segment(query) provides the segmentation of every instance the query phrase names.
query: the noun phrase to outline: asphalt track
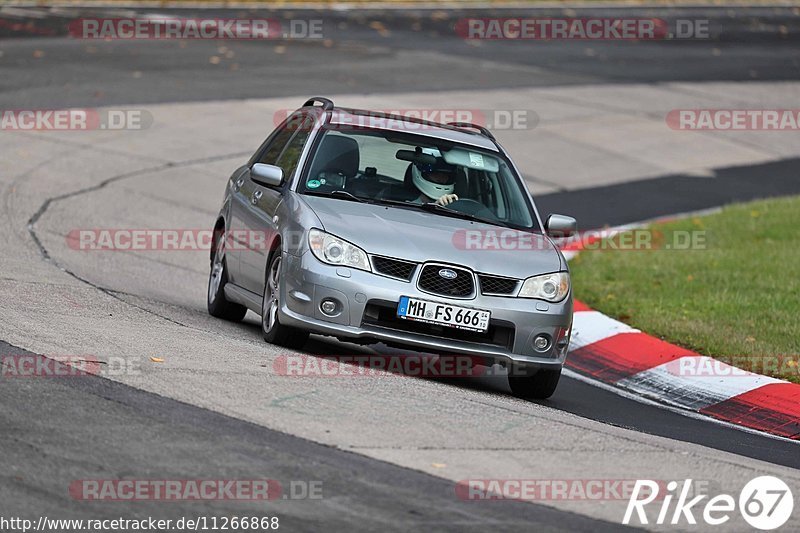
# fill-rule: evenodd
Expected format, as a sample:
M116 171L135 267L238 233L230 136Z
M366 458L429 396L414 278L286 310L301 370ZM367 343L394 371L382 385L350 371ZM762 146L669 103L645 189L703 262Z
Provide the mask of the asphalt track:
M392 433L380 424L400 426L443 407L432 402L465 400L466 414L443 413L450 435L432 444L424 438L397 443L397 453L356 437L348 441L337 431L335 415L328 423L331 443L319 436L309 409L323 411L334 396L309 396L296 413L260 417L258 405L217 404L199 389L184 392L200 383L235 397L247 378L219 369L213 358L188 372L171 374L177 402L146 373L135 386L101 378L5 380L0 388L3 450L0 499L3 515L112 516L227 514L251 510L244 504L86 504L69 499L64 489L73 479L107 477L240 478L254 473L279 480L323 479L326 497L321 501L276 502L269 509L286 520L288 530L429 528L518 530L530 524L557 530L614 530L621 515L586 503L550 507L512 502L460 502L453 494L452 475L513 477L517 470L537 477L579 477L567 462L585 465L595 456L607 464L586 474L626 478L647 472L635 450L651 446L671 453L651 456L653 477L670 471L668 462L685 455L692 459L674 464L676 474L696 471L732 490L737 481L767 470L795 480L800 461L797 445L747 433L630 400L575 379L564 379L555 398L539 405L506 398L502 379L433 381L412 379L373 388L376 418L351 416L344 429ZM587 56L585 43L545 43L534 52L516 42L472 47L446 33L447 21L422 12L418 31L403 14L323 14L335 45L291 43L279 54L275 44L235 43L237 68L215 69L207 58L218 53L219 43L86 43L53 35L33 38L11 35L0 43L0 104L5 108L81 105L98 106L229 100L321 93L383 95L391 101L393 93L594 85L797 80L800 43L774 29L798 18L790 9L740 10L731 18L717 10L693 11L691 16L711 18L719 33L712 42L601 43ZM233 351L275 355L262 345L254 322L239 326L219 325L200 317L203 295L164 289L158 298L142 286L155 281L134 277L162 271L180 289L169 263L121 268L117 258L56 256L55 263L87 283L68 280L41 255L54 250L54 227L87 227L78 210L97 209L102 224L135 225L140 207L115 204L109 219L109 202L132 191L94 184L140 169L111 148L95 152L86 178L67 179L82 145L70 139L45 144L52 154L24 136L11 139L3 160L6 218L15 223L6 244L24 246L6 258L6 282L28 287L26 299L3 304L5 339L31 339L0 347L0 353L24 354L23 348L52 345L87 354L106 326L113 336L116 321L143 321L136 334L104 339L114 348L138 340L156 354L162 319L208 333L196 342L174 338L198 350L213 335L217 359L244 359ZM619 224L746 199L800 192L797 159L786 158L760 164L715 166L714 181L677 173L606 184L558 187L538 197L541 210L575 214L585 227ZM456 445L463 430L466 450L474 446L462 425L477 425L481 405L496 418L498 407L516 414L505 425L487 421L483 432L521 425L500 437L499 456L478 447L463 460L477 464L473 472L458 464L453 475L418 466L464 452ZM51 304L51 319L69 321L75 313L87 315L68 339L56 340L57 324L51 333L25 328ZM217 186L250 148L213 152L217 160L197 173L215 175ZM33 189L35 208L14 204L14 189L43 168L57 175ZM352 353L359 349L324 339L314 339L304 348L309 354ZM47 154L38 167L17 166L11 156L28 145L35 154ZM419 400L413 404L397 402L397 409L412 408L388 423L389 405L400 395ZM176 213L165 217L180 228L183 205L194 197L174 198ZM333 391L362 409L368 405L345 386ZM180 170L180 163L160 164L161 153L141 166ZM534 443L522 446L527 460L513 454L527 431ZM549 444L545 436L557 428L566 433ZM130 280L110 281L116 271L129 275ZM59 28L49 15L36 23ZM30 235L24 225L31 219L39 225ZM259 397L244 393L239 402L252 402ZM142 336L150 327L156 346ZM521 466L532 457L539 470ZM179 141L191 147L191 133ZM90 201L88 191L102 195ZM297 394L309 394L304 383Z
M800 21L795 7L644 9L564 9L523 10L424 10L392 11L370 10L346 12L306 10L141 10L142 14L243 18L322 19L323 40L266 41L241 41L224 44L233 55L220 54L215 41L105 42L58 38L74 17L134 17L133 10L84 10L72 15L42 11L41 18L31 18L19 29L8 23L0 27L0 35L15 39L3 42L3 78L0 82L0 106L92 106L288 96L311 91L321 94L364 93L389 93L407 91L482 90L495 88L706 81L796 80L800 65L798 35ZM708 20L710 39L636 41L468 41L453 34L455 22L466 17L523 17L533 14L539 17L605 17L662 18L674 29L676 20ZM212 56L219 56L220 63L209 64Z
M487 526L500 531L520 530L535 522L543 531L614 531L615 525L542 506L503 500L487 507L454 498L453 484L435 477L315 443L102 379L85 377L55 377L49 380L8 380L0 390L3 407L3 461L7 466L0 489L3 516L42 515L53 518L71 516L76 507L64 488L90 471L121 477L139 471L145 457L148 471L162 479L218 479L223 471L226 479L272 479L278 481L289 498L275 503L272 512L280 518L281 529L293 531L345 530L350 531L408 531L410 527L449 531L483 531ZM90 517L99 519L160 517L165 520L199 516L271 516L268 512L249 502L222 501L199 508L196 503L124 502L93 506ZM324 481L322 499L291 500L292 481ZM0 355L22 355L24 351L0 344ZM93 453L98 442L114 444L102 453Z

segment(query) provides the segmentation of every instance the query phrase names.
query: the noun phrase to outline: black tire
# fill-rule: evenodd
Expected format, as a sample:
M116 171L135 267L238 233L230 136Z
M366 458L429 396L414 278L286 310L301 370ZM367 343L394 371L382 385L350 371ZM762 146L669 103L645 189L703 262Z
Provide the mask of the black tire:
M305 344L309 337L309 332L299 329L283 325L280 322L278 314L280 290L279 289L282 261L281 250L275 250L269 257L262 306L261 320L263 337L266 342L291 349L299 349Z
M224 288L228 281L227 268L226 262L224 254L225 248L225 241L223 232L215 232L214 249L214 256L211 261L211 266L207 294L207 307L209 314L215 317L235 322L241 321L244 317L247 311L246 307L227 300L224 293Z
M531 369L516 367L509 368L508 382L513 395L521 398L532 399L546 399L551 397L554 393L559 383L561 372L561 368L555 369Z

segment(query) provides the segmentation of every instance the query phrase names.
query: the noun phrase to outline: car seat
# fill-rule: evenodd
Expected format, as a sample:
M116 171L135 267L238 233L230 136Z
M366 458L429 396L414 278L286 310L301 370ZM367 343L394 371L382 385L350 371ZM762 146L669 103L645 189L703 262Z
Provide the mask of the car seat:
M355 177L358 173L360 162L360 154L357 140L344 136L331 134L325 136L319 148L308 176L308 180L325 181L317 188L323 190L333 190L345 188L348 179Z

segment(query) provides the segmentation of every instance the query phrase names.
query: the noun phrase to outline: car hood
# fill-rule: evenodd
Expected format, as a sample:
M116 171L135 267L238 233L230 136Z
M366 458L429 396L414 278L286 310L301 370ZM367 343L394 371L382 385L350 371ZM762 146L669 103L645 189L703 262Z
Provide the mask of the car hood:
M325 231L358 245L370 254L387 256L416 262L433 261L466 266L478 272L520 278L561 270L560 255L551 241L539 233L522 232L498 226L435 214L421 210L356 202L338 199L304 195L303 199L317 215Z

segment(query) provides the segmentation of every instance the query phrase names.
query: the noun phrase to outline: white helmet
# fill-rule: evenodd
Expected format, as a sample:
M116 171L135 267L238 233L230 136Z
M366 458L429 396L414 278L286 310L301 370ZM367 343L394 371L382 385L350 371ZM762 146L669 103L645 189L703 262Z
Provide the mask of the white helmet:
M423 149L423 153L437 157L437 163L433 165L420 165L415 163L411 165L412 181L415 186L426 196L432 199L437 199L443 195L453 193L455 187L454 183L455 177L452 166L449 165L442 160L439 151L435 149ZM439 173L446 173L450 174L450 179L443 183L429 180L427 176L430 172Z

